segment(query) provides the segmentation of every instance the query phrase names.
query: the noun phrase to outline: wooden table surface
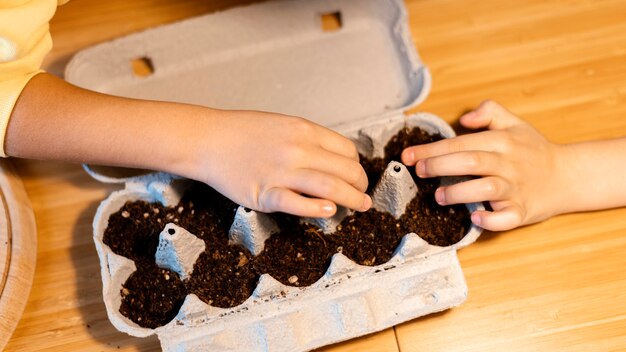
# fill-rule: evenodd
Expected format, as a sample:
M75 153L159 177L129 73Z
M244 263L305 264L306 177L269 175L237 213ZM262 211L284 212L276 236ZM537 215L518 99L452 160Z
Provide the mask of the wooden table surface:
M497 0L407 0L412 34L421 55L433 74L433 90L426 102L414 110L430 111L452 122L464 111L486 98L496 99L534 125L552 141L564 143L626 135L626 0L501 1ZM326 349L336 351L626 351L626 208L589 213L560 216L543 223L501 233L485 233L478 242L459 253L469 288L469 299L458 308L409 322L382 332ZM102 185L88 176L76 165L21 160L15 162L33 204L38 230L38 259L32 291L23 317L8 345L7 351L53 350L58 351L150 351L160 349L156 338L139 339L117 332L108 321L102 299L98 259L92 240L91 222L98 203L119 186ZM44 65L52 73L60 74L70 55L84 47L136 30L251 1L206 0L75 0L59 9L51 25L55 46ZM626 165L616 165L616 170L624 173Z

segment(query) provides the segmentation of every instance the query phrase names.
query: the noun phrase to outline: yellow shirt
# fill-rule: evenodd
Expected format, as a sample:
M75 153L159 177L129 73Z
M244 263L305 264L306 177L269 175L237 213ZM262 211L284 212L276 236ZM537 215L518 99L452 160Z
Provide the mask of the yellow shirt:
M49 31L49 22L56 10L57 6L65 3L70 0L0 0L0 149L0 156L6 156L4 149L4 143L7 126L15 104L21 92L30 79L36 74L41 72L41 64L46 54L51 50L52 42Z

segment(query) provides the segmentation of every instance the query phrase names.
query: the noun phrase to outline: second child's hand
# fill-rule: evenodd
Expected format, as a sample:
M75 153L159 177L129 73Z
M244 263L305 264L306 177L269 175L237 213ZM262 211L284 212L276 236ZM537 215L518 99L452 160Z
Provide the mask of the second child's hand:
M559 212L561 198L557 195L553 195L559 188L561 169L559 146L549 142L534 128L498 104L492 101L486 101L475 110L459 118L462 125L471 129L487 128L487 131L465 135L428 144L410 147L403 151L402 160L406 165L415 166L417 175L423 177L470 175L482 177L453 185L439 187L435 194L436 201L442 205L488 201L494 211L477 211L472 214L472 221L477 225L489 230L501 231L547 219Z
M550 142L534 128L494 101L486 101L475 110L459 118L462 125L471 129L488 129L481 132L439 141L431 144L409 147L403 151L402 159L405 164L414 166L419 177L470 175L481 177L453 185L440 187L435 194L436 201L442 205L488 201L494 211L476 211L470 216L475 224L489 230L500 231L538 222L559 214L581 211L587 211L626 206L626 137L604 140L558 145Z

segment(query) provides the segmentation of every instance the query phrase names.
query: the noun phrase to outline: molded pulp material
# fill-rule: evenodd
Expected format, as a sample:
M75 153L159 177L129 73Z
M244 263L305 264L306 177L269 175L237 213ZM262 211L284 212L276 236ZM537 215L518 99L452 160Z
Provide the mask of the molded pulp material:
M430 75L417 54L408 30L403 0L282 0L268 2L207 15L152 29L89 48L77 54L66 68L66 79L71 83L100 92L138 98L182 102L220 108L265 110L304 117L333 128L355 141L360 153L368 157L383 157L386 142L403 127L417 127L449 137L455 134L446 123L433 115L421 114L404 117L401 112L424 101L430 89ZM154 329L143 328L119 313L123 284L136 269L133 261L115 254L102 240L109 218L128 201L160 202L168 207L177 204L187 184L185 180L162 173L117 178L86 166L88 172L102 182L123 182L127 188L112 194L102 202L94 219L94 239L100 260L104 301L109 318L116 328L134 336L158 335L165 351L302 351L381 330L414 318L461 304L466 299L467 289L456 254L457 249L471 244L481 233L474 225L459 243L445 248L430 245L414 234L406 234L390 262L374 267L357 265L341 253L335 254L325 275L312 286L302 288L285 286L267 274L261 276L253 295L237 307L227 309L209 306L192 294L187 296L176 318L164 326ZM402 165L392 164L374 192L375 206L399 216L416 190ZM229 235L230 243L240 243L256 255L277 226L263 214L239 208ZM336 216L329 219L302 219L319 225L326 233L332 233L339 222L352 212L341 207ZM147 62L154 70L147 78L133 74L132 61L138 59ZM323 14L332 14L341 23L338 31L324 31L320 22ZM194 256L176 256L173 262L190 264ZM479 204L468 204L470 211L480 208Z
M76 85L106 93L130 97L182 102L227 109L249 109L278 112L307 118L327 126L394 111L402 111L421 102L430 90L430 75L417 55L406 24L406 13L402 0L293 0L289 1L272 1L199 17L145 31L86 49L75 56L66 69L66 79ZM150 77L138 77L133 72L131 62L140 58L148 58L155 71ZM339 14L342 28L328 33L322 29L321 15L331 13Z
M408 170L404 165L398 162L391 161L381 177L381 179L373 191L372 198L374 209L391 213L397 219L403 215L407 206L419 191Z
M239 306L227 309L209 306L193 295L188 295L176 318L166 325L155 329L142 328L119 313L121 303L120 292L125 281L136 268L132 261L114 254L102 241L109 216L120 209L126 201L157 201L164 198L152 193L155 181L165 192L175 193L165 187L167 180L150 175L127 182L127 189L111 194L100 206L94 220L94 235L101 262L104 287L104 299L111 322L120 330L135 336L159 335L164 350L173 351L238 350L255 351L303 351L377 331L423 315L447 309L462 303L467 296L467 289L455 250L473 242L480 234L481 229L473 226L460 242L447 248L429 245L415 234L406 234L391 260L384 264L372 267L357 265L342 254L336 253L324 277L311 286L302 288L283 285L267 274L262 275L252 296ZM370 145L376 148L386 144L388 140L373 140L371 136L392 136L405 126L416 127L449 137L454 134L447 124L433 115L421 113L407 117L400 115L380 120L361 129L354 125L341 132L356 139L357 145ZM231 230L231 241L238 241L257 253L262 250L264 242L275 230L275 224L264 221L265 215L239 207ZM415 184L399 183L395 177L386 181L383 177L375 189L403 193L399 195L380 193L383 199L404 199L414 192ZM398 203L390 201L380 203L384 211L393 211ZM396 174L397 163L392 162L387 169ZM479 204L468 204L470 211L480 208ZM378 128L389 133L370 133Z
M273 234L278 232L278 227L274 221L268 215L250 210L246 208L240 207L237 210L234 221L229 232L229 243L242 245L255 256L259 254L263 249L265 241Z
M171 270L177 273L183 281L189 277L193 271L195 263L199 257L205 250L206 245L203 240L192 234L183 228L172 223L168 223L159 236L159 242L155 256L155 262L159 267Z

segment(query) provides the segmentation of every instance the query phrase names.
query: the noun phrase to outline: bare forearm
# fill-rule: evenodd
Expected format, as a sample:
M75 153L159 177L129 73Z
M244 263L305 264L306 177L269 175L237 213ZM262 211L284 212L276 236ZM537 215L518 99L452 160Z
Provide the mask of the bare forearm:
M371 205L371 199L364 192L367 187L367 176L358 162L358 154L353 142L334 132L301 118L276 114L251 111L227 111L182 104L129 99L105 95L78 88L48 74L39 74L30 81L20 96L9 123L4 149L8 155L18 157L134 167L166 171L207 183L237 203L253 209L269 212L280 211L311 217L331 216L336 210L336 204L359 210L367 210Z
M403 153L403 161L408 165L416 165L416 172L421 177L471 175L482 177L453 185L440 187L434 195L440 205L489 201L493 211L477 211L472 214L472 222L487 229L499 231L542 221L558 214L626 206L626 138L564 145L557 145L550 142L534 128L494 101L485 101L476 109L461 117L460 121L463 126L473 129L485 128L489 130L423 145L409 147Z
M8 155L17 157L78 162L157 169L178 173L182 171L194 139L187 134L200 128L193 128L195 124L203 123L218 111L188 105L128 99L105 95L78 88L48 74L40 74L33 78L25 88L16 105L8 127L5 148ZM185 123L188 128L179 128Z
M562 203L561 213L596 210L617 207L626 206L626 137L616 139L588 142L566 145L561 147L561 155L560 172L563 176Z

